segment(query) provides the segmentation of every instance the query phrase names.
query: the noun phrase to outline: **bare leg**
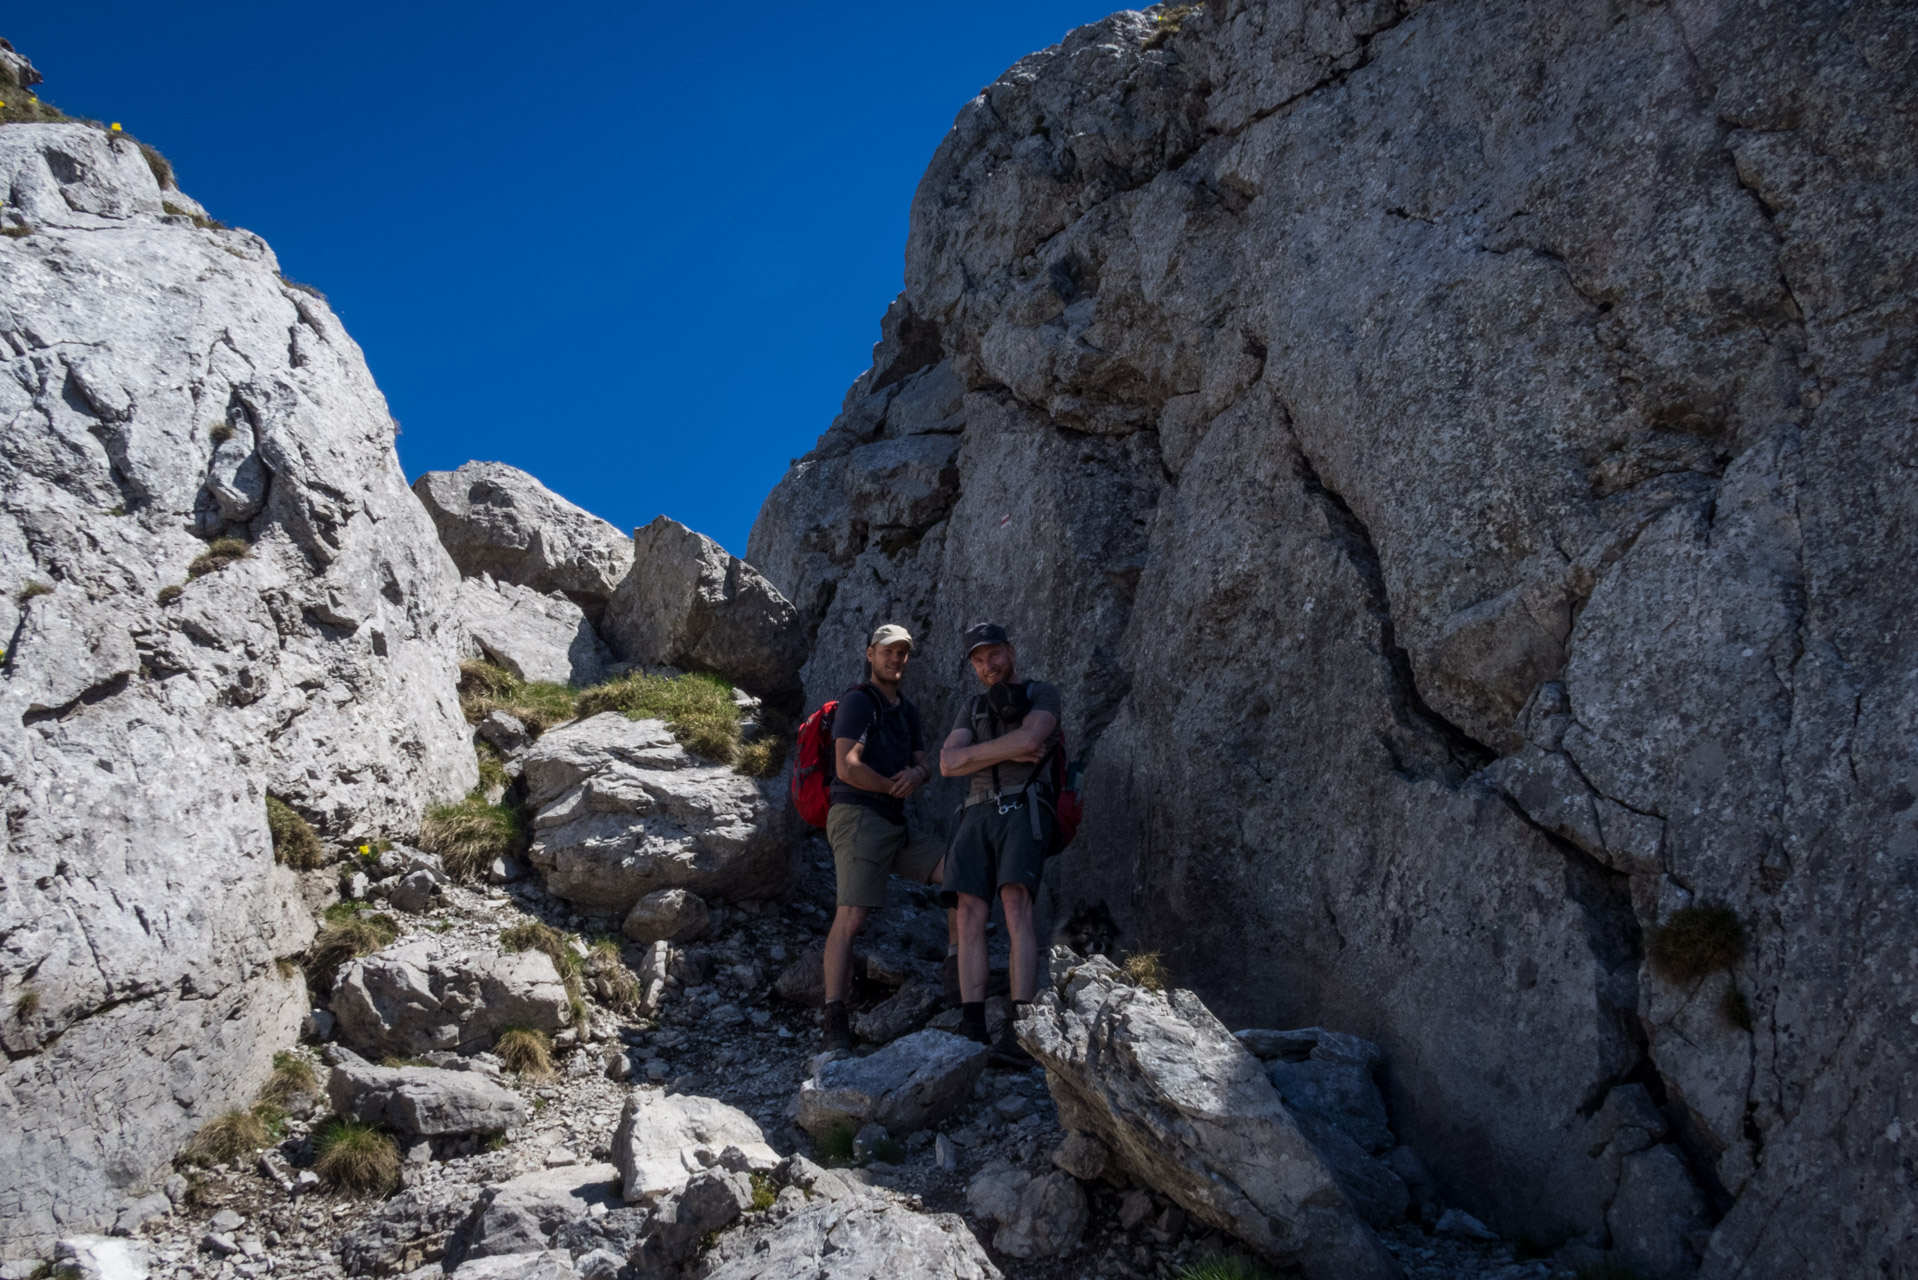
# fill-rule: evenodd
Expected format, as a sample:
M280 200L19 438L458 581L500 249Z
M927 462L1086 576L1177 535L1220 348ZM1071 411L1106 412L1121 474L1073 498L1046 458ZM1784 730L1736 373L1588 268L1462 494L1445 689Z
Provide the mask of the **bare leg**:
M824 997L828 1001L845 999L849 991L852 944L855 937L865 926L870 912L868 908L840 905L837 911L826 941L823 959L824 969Z
M984 1001L988 978L988 960L985 931L990 909L987 900L961 892L955 914L957 921L959 953L959 976L962 998L967 1003Z
M1032 914L1032 896L1024 886L1016 884L1002 885L1000 896L1006 920L1010 946L1010 974L1011 996L1014 1001L1031 1001L1035 997L1038 978L1038 949Z

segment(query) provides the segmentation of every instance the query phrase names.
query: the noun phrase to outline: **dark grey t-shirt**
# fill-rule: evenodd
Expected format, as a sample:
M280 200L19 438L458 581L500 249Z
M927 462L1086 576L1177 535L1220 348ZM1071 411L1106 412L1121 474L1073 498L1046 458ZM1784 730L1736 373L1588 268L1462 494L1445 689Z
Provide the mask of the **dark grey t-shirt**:
M973 714L981 695L976 695L963 704L954 728L973 732L975 744L993 739L1018 728L1019 724L999 725L997 733L985 717L975 722ZM1028 684L1027 694L1033 712L1048 711L1063 725L1062 698L1056 686L1044 681L1033 680ZM1031 776L1036 764L1006 761L996 766L997 788L1002 794L1018 791ZM986 768L971 776L969 796L988 796L995 790L994 768ZM1055 728L1048 744L1057 745L1062 739L1062 728Z

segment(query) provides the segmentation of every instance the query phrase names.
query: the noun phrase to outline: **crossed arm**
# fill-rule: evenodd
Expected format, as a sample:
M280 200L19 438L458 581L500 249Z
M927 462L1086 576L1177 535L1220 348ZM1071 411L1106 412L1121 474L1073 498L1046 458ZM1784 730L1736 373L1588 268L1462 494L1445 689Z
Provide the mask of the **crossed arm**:
M1058 725L1057 715L1046 711L1035 711L1028 714L1018 729L983 744L974 745L970 728L955 728L941 746L940 771L945 777L967 776L997 764L1012 762L1037 763L1044 755L1047 742Z
M864 763L865 743L853 739L835 738L836 778L859 789L905 799L931 778L931 772L925 761L927 752L922 751L913 752L911 765L889 778Z

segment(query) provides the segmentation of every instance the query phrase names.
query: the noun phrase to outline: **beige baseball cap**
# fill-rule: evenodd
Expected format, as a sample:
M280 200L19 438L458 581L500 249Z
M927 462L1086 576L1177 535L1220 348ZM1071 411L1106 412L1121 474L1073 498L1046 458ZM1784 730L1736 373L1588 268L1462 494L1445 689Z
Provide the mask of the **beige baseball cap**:
M903 641L911 647L914 643L912 636L903 626L896 624L884 624L874 631L869 641L869 647L886 646Z

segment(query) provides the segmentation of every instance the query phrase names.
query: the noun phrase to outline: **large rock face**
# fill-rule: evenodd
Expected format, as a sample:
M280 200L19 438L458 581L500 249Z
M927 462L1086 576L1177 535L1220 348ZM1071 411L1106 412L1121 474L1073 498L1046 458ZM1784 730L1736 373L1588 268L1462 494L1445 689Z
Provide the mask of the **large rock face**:
M1864 1274L1903 1266L1918 1220L1902 1170L1918 1155L1912 924L1890 905L1918 867L1918 631L1903 624L1917 585L1913 326L1918 323L1918 142L1911 6L1711 0L1650 5L1216 0L1164 41L1146 16L1121 13L1021 62L963 109L915 196L904 290L842 415L767 500L748 557L798 606L815 641L805 675L809 705L840 692L870 624L894 617L926 635L911 679L933 725L956 708L959 628L980 615L1011 625L1026 668L1064 687L1069 734L1090 749L1087 827L1047 876L1056 914L1099 903L1236 1025L1337 1024L1382 1045L1392 1122L1457 1199L1507 1233L1547 1240L1610 1230L1643 1198L1599 1125L1611 1091L1647 1086L1671 1132L1640 1164L1694 1182L1718 1221L1701 1264L1708 1275ZM1731 905L1752 940L1736 972L1675 984L1643 966L1646 934L1687 903Z
M263 801L282 796L334 837L412 831L424 804L472 786L476 765L454 697L458 636L451 612L458 578L399 471L390 417L357 348L319 296L283 282L268 246L246 231L196 228L192 200L160 185L133 142L81 124L0 125L0 180L7 224L34 230L0 242L0 414L7 442L0 458L0 784L7 798L0 880L0 1169L0 1256L46 1252L56 1235L111 1223L123 1195L149 1189L198 1123L252 1097L273 1051L295 1040L306 997L300 984L277 976L274 960L300 952L313 931L292 873L274 864ZM250 555L189 580L189 568L215 535L250 543Z

